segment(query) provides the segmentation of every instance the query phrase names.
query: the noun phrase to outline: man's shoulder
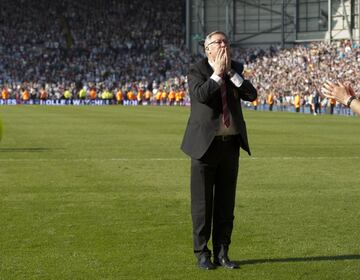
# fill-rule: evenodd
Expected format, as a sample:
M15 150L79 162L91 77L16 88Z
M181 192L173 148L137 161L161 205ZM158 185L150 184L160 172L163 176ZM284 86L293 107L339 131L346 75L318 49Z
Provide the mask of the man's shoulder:
M206 58L204 58L196 62L191 65L190 64L190 69L195 68L195 69L199 69L206 68L208 64L208 59Z
M208 62L207 58L205 58L191 65L190 66L188 74L189 77L195 76L200 77L200 76L206 78L210 76L211 76L212 71L211 67Z
M240 73L242 72L244 68L243 64L237 61L233 60L232 59L231 64L232 68L237 72Z

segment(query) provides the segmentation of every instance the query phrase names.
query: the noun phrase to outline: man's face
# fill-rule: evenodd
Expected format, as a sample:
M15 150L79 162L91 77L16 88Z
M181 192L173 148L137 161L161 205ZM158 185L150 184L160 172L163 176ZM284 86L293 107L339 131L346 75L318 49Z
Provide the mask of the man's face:
M230 48L229 46L229 42L226 37L222 34L214 34L211 38L210 40L205 47L206 47L206 51L208 55L208 57L210 61L214 61L218 52L221 48Z

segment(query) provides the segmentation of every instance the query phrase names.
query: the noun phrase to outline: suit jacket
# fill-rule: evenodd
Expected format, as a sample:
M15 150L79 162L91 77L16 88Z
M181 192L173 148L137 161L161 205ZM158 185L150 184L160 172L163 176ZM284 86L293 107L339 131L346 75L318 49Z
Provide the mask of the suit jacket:
M191 104L191 110L185 133L181 147L184 153L195 159L200 159L205 153L219 130L219 118L222 111L222 107L220 87L217 82L210 78L213 73L213 68L209 65L207 57L190 67L188 75L188 81ZM238 88L230 81L229 76L225 78L227 93L227 103L232 116L233 124L239 133L238 142L241 148L251 154L248 142L245 122L243 117L240 100L252 101L257 98L257 91L248 80L244 80L241 86ZM243 71L243 64L233 61L231 63L232 69L241 76Z

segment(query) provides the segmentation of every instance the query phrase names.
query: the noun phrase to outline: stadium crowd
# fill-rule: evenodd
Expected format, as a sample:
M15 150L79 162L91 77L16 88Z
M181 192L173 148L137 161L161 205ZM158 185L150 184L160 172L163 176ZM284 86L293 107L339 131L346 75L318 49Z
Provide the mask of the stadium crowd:
M188 55L184 47L184 24L181 12L182 0L168 1L163 0L153 1L129 0L117 1L113 0L91 1L82 0L76 1L65 0L59 1L38 0L36 5L28 1L17 1L3 0L1 12L0 23L0 85L2 90L6 87L9 97L25 100L41 98L41 92L48 99L84 98L80 93L83 88L88 98L92 98L91 93L96 93L96 98L114 98L119 91L123 91L123 97L127 100L129 91L137 93L151 89L152 94L156 94L158 90L184 92L186 79L185 75L187 66L191 61L192 57Z
M243 61L245 64L245 75L252 79L253 83L257 86L259 94L259 100L255 101L253 105L263 109L265 105L270 111L274 108L281 111L286 110L294 110L298 112L305 112L306 110L314 114L318 114L325 111L328 107L330 113L338 112L336 113L349 114L349 110L340 104L336 104L335 99L329 99L323 97L320 91L323 84L326 80L335 81L349 81L354 87L355 92L359 92L360 86L356 81L360 78L359 66L360 58L360 50L357 44L352 44L346 40L341 42L335 42L331 44L320 42L312 43L305 45L298 45L292 48L274 51L274 49L265 50L254 50L262 56L249 56Z
M35 6L31 1L19 0L3 0L0 18L0 83L1 97L3 104L8 99L15 99L19 103L34 100L64 100L82 99L87 100L104 99L123 104L127 102L152 104L184 104L188 101L186 75L189 65L202 55L192 56L184 45L185 31L184 1L101 0L91 1L82 0L74 1L66 0L56 1L38 0ZM360 48L348 41L329 44L320 42L297 46L283 50L278 47L273 47L266 49L241 49L234 46L234 58L245 63L244 75L251 80L258 90L259 99L246 106L259 110L288 110L318 114L329 108L330 112L350 114L349 110L332 100L323 97L320 93L321 85L327 80L344 80L352 82L355 92L359 92L358 80L359 76Z

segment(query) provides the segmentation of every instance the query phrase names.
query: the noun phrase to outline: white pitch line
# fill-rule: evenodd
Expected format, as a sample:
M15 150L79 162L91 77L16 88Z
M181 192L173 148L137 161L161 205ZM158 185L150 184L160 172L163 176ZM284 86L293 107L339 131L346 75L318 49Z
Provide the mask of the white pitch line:
M0 162L59 162L64 161L75 162L98 161L188 161L190 158L105 158L101 159L97 158L65 158L53 159L39 158L35 159L27 158L26 159L22 158L1 158ZM360 159L360 156L356 156L342 157L343 156L336 157L323 157L318 157L245 157L241 157L240 160L278 160L282 161L293 160L317 160L340 159L349 159L347 160L356 159Z
M315 160L334 159L360 159L360 156L347 156L349 157L341 156L328 156L310 157L298 157L294 156L296 157L249 157L246 159L253 160L296 160L300 159L301 160L306 159ZM242 159L244 159L243 157Z
M84 161L185 161L189 159L185 158L110 158L106 159L90 158L70 158L50 159L25 159L17 158L19 159L14 158L10 159L0 159L0 162L12 161L15 162L24 162L29 161L34 162L32 161L43 162L49 162L54 161L52 162L61 161L69 161L73 162Z

